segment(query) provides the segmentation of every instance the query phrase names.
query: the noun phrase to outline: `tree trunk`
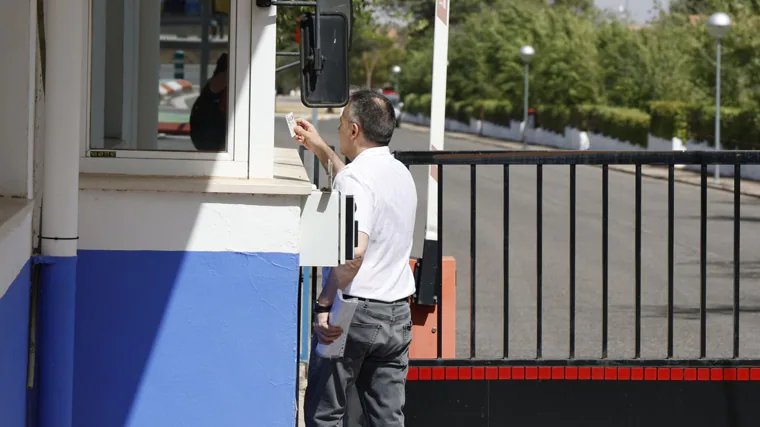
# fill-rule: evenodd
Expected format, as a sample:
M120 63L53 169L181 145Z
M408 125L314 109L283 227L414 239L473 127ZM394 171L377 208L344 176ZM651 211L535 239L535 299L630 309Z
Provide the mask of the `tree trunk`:
M378 53L365 53L363 56L363 63L365 72L367 89L372 89L373 77L374 70L380 57Z

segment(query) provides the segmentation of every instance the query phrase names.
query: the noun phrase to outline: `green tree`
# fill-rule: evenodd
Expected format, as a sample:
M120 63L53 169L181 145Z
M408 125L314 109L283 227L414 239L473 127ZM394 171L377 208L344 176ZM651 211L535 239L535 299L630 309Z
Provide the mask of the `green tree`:
M389 28L370 24L364 24L356 31L350 57L350 63L352 79L352 83L356 85L362 85L367 88L373 88L388 81L391 66L402 61L403 52L396 44L395 40L388 36Z
M432 38L415 40L405 52L405 55L401 65L402 71L399 76L402 95L411 93L420 94L430 93L432 86L432 61L433 55L432 42Z
M755 14L760 13L760 0L672 0L670 4L670 9L671 13L694 15L708 15L720 11L728 13L736 13L742 11L748 11Z
M563 7L580 14L588 14L595 10L593 0L548 0L554 7Z
M600 71L603 89L603 97L608 105L617 106L628 106L640 108L645 105L651 94L652 89L649 83L648 70L649 72L652 64L646 63L648 59L645 36L642 32L629 28L620 21L610 21L600 26L597 32L597 45Z
M760 16L747 9L741 9L734 13L732 17L734 22L728 36L722 40L721 71L721 104L727 106L748 107L758 104L758 85L760 81L756 75L760 70L760 66L755 59L757 50L760 46L760 41L757 36L760 20ZM715 39L710 36L707 29L705 20L701 20L697 25L691 26L698 46L694 53L695 68L693 78L696 84L704 88L708 99L713 100L715 95L717 45Z
M487 97L493 99L507 98L516 105L522 105L524 66L519 56L519 48L528 43L536 49L537 54L530 67L531 97L533 104L547 102L572 104L597 101L599 91L597 59L593 23L564 8L553 8L546 4L501 1L492 9L471 16L452 43L450 62L457 65L449 67L452 84L450 94L456 98L463 96Z
M434 28L434 24L437 2L436 0L424 0L422 1L398 2L389 1L390 5L394 4L402 10L406 18L409 22L411 37L422 37L431 35ZM496 3L503 0L450 0L449 21L449 27L456 27L466 21L468 17L481 11L490 9ZM512 0L515 1L531 1L529 0Z

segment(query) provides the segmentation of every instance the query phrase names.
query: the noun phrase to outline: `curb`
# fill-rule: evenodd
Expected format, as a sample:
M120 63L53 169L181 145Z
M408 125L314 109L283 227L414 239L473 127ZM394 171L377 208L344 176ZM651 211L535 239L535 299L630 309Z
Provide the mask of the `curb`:
M522 150L522 142L503 140L458 132L445 131L446 136L458 139L466 140L496 147L518 149ZM677 169L673 181L700 187L700 174L695 172ZM734 193L734 179L730 177L721 177L721 184L715 184L708 178L708 188ZM651 169L667 171L666 167L650 165L643 165L641 176L666 181L668 180L667 174L653 173ZM742 184L740 191L740 195L760 198L760 190L747 190L748 187L760 185L759 181L741 180ZM554 147L536 144L528 144L527 149L531 151L568 151ZM631 164L629 168L624 165L609 165L609 169L634 175L636 171ZM404 127L411 130L429 132L428 127L414 123L402 122ZM592 166L598 168L601 166Z

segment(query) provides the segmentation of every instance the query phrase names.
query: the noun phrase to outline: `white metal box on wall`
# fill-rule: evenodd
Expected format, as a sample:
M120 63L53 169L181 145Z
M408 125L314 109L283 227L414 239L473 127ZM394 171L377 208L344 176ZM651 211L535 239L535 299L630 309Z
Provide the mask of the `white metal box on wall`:
M300 266L334 267L354 258L354 249L357 239L357 227L354 219L355 205L353 196L344 194L334 191L314 191L303 200L299 233Z

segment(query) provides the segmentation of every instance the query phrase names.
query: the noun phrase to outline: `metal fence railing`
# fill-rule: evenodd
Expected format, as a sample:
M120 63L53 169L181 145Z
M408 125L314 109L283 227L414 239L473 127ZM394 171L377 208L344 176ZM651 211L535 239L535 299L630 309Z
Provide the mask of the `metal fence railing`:
M569 353L566 360L576 362L576 275L576 185L578 165L601 166L602 180L602 316L601 359L591 361L604 364L608 357L610 296L609 287L609 188L609 170L611 165L631 165L635 168L634 283L635 305L635 356L631 362L645 364L650 362L641 359L642 279L642 166L659 165L667 169L667 359L674 363L674 255L675 165L695 165L700 167L701 179L700 183L699 306L699 356L685 362L697 364L708 363L706 347L707 325L707 225L708 165L733 165L734 177L741 177L742 165L760 164L760 151L617 152L519 151L395 151L394 156L409 167L436 165L438 170L438 249L439 265L443 264L443 250L445 169L449 166L469 166L470 176L470 290L470 361L477 357L475 334L476 322L476 208L477 203L476 172L479 167L501 167L503 171L504 272L503 357L494 363L509 363L510 356L509 297L509 284L510 165L535 165L536 205L536 353L535 363L557 363L558 360L543 360L542 336L544 332L542 299L543 295L543 191L544 165L567 166L569 190L569 276L568 280L569 310ZM733 190L733 243L732 358L724 359L727 364L747 364L748 360L739 360L740 295L741 179L735 179ZM462 360L451 362L442 359L442 284L438 273L437 289L438 293L438 359L426 360L426 364L462 364Z

